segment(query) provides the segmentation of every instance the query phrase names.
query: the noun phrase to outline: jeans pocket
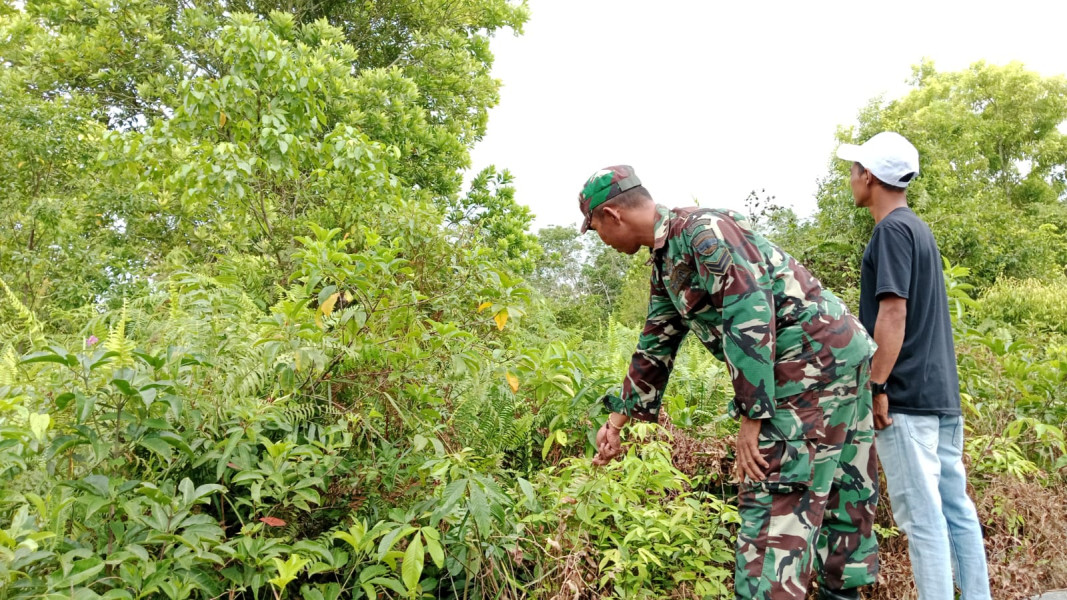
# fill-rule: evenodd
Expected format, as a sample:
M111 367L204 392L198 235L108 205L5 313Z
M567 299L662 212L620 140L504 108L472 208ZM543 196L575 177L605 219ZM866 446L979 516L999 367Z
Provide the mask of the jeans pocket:
M964 449L963 436L964 438L964 423L962 417L958 417L955 423L952 439L953 446L957 452L962 453Z
M932 451L936 449L939 437L939 429L940 421L938 417L934 416L923 416L902 414L893 417L896 420L903 421L909 436L914 442L920 445L927 450Z

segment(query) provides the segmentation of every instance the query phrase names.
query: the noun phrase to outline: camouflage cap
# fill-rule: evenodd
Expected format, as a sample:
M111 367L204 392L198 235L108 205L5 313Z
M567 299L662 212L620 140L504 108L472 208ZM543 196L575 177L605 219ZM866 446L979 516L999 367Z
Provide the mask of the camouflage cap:
M588 230L593 210L613 197L642 184L630 165L617 165L601 169L588 178L579 195L579 205L584 217L580 232L584 233Z

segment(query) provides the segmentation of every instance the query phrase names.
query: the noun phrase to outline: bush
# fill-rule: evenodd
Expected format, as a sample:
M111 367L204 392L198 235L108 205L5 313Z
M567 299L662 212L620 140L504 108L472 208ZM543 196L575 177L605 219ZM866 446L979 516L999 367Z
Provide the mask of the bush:
M1052 331L1060 333L1067 333L1067 277L1059 277L1049 281L1033 279L1007 279L998 281L979 300L975 313L978 319L1010 324L1034 332L1043 332Z

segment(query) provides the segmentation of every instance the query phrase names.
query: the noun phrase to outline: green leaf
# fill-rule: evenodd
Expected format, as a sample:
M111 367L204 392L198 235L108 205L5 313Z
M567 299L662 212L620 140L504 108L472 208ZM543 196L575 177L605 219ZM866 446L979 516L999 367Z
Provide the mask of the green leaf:
M434 563L439 568L443 568L445 559L443 549L440 543L439 539L426 535L425 538L426 548ZM423 528L424 535L427 529L428 528Z
M34 413L29 414L29 424L31 432L38 441L44 441L47 432L51 424L51 418L49 414Z
M526 500L526 504L527 508L533 511L539 510L539 504L537 501L535 492L531 483L527 480L518 476L517 481L521 490Z
M479 485L472 482L469 487L470 491L470 498L468 504L468 509L474 518L475 522L480 533L484 537L488 536L491 532L491 517L486 497L484 492Z
M68 361L65 356L61 356L53 352L47 351L42 351L29 354L20 361L20 364L29 364L47 362L68 366Z
M121 393L127 396L133 396L138 394L138 390L134 389L130 382L121 378L115 378L110 381ZM123 370L128 372L127 370L123 369Z
M56 407L60 410L65 409L75 398L75 394L72 392L66 392L59 395L55 397L55 403Z
M394 529L384 536L379 544L377 560L382 561L386 555L393 547L396 543L398 539L408 535L417 529L409 526L402 526Z
M181 436L172 431L159 431L153 434L166 443L180 450L187 455L192 456L193 454L193 450Z
M445 517L449 515L458 503L467 487L468 479L460 479L450 483L445 489L443 496L438 507L432 514L430 518L430 525L435 526Z
M97 474L86 476L80 480L68 482L69 485L76 488L98 496L105 497L109 497L109 480L106 476Z
M555 437L558 443L562 446L566 446L568 442L568 438L566 432L561 429L555 432Z
M77 420L78 424L83 424L87 422L92 414L95 404L95 396L88 396L78 393L76 396L76 406Z
M402 565L402 579L409 592L414 592L418 585L424 566L424 548L422 543L421 534L416 533L412 538L405 552Z
M555 435L550 435L545 438L542 450L542 460L547 459L547 456L551 449L553 442L555 439Z
M277 576L268 580L273 585L282 590L299 575L300 572L309 561L297 554L293 554L285 561L273 556L273 560L278 573Z
M100 557L94 556L89 558L84 559L74 562L73 567L69 575L68 575L61 580L64 587L70 586L71 587L78 585L91 579L103 570L106 565Z
M236 429L230 434L223 452L216 465L216 479L221 480L224 472L227 468L231 456L238 443L244 438L245 433L243 429Z
M171 447L166 441L154 436L147 436L139 440L138 445L139 445L157 454L165 460L169 461L171 457Z
M49 458L55 457L67 450L73 447L89 443L87 439L81 436L73 435L64 435L54 439L48 453Z
M407 591L400 582L392 578L377 577L368 581L368 583L385 587L403 595L407 595Z

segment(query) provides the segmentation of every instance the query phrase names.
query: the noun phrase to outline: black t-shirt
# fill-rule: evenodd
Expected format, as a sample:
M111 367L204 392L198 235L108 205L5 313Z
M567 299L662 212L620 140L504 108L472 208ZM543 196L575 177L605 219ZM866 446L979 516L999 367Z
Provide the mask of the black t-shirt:
M861 271L860 320L873 337L879 306L878 301L889 294L906 299L907 310L905 335L900 354L886 383L890 410L910 414L961 415L957 368L950 315L939 250L930 229L910 208L902 207L893 211L877 224L863 256Z

